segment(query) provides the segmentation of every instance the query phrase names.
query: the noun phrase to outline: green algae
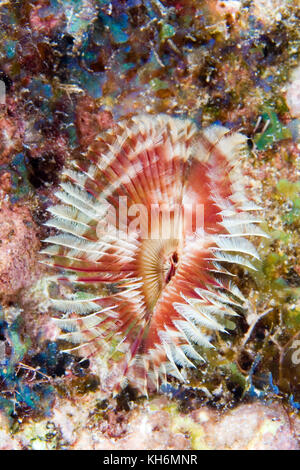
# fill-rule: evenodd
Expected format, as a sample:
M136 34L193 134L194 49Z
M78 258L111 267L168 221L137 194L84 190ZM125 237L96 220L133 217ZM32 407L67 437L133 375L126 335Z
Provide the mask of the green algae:
M169 84L165 81L163 81L158 78L153 78L149 83L149 84L154 91L156 91L168 89Z
M270 109L263 112L261 116L266 126L266 130L262 133L255 134L254 141L258 150L264 150L274 145L278 141L291 138L292 135L290 129L289 129L281 123L276 113L271 109Z
M276 187L277 191L283 196L289 199L294 202L297 201L298 206L299 205L300 197L299 199L300 187L300 182L293 182L286 179L280 179L277 184Z
M289 225L294 224L298 224L300 221L300 182L292 182L286 179L281 179L277 184L276 188L278 192L283 198L292 203L288 210L282 215L283 222Z
M175 30L173 26L169 24L165 23L162 26L160 33L160 39L163 41L172 37L175 35Z

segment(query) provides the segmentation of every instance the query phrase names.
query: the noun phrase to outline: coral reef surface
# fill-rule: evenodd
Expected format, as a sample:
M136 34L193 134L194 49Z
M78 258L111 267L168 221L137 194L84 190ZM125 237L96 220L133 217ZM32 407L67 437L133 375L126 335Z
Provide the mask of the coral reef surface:
M8 1L0 2L0 405L0 447L4 449L129 448L201 449L208 448L262 449L299 449L300 371L300 271L299 88L300 12L298 0L127 0L36 0ZM161 113L192 120L200 130L215 124L246 135L250 155L242 162L242 170L249 181L255 203L262 207L263 230L269 235L269 239L253 240L261 260L254 263L256 270L233 267L236 283L246 300L245 311L235 318L229 334L215 334L215 348L205 354L206 361L187 374L187 383L182 385L171 377L158 396L143 397L130 385L114 398L101 379L102 355L90 359L63 352L64 346L58 338L60 331L50 318L56 315L49 300L53 271L40 264L42 257L39 252L42 240L55 233L46 223L48 216L47 209L57 203L56 193L63 168L82 157L100 132L113 130L118 122L145 112L153 117Z

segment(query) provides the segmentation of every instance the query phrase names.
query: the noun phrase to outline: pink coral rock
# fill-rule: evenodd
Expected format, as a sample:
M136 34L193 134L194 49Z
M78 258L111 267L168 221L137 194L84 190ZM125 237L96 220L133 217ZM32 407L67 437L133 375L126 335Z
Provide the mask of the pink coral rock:
M295 450L299 449L296 426L299 425L299 419L291 417L288 412L280 404L265 405L261 403L254 403L252 404L246 404L229 411L222 416L216 415L214 420L211 411L200 410L194 413L193 418L199 422L203 422L203 426L206 437L206 442L209 447L217 450L221 449L240 450Z
M21 133L17 125L13 119L6 117L0 117L0 164L2 165L8 163L11 157L11 153L18 151L21 147Z
M292 75L292 78L287 90L286 97L287 104L290 110L291 116L299 118L300 116L300 65L299 67L295 69Z
M25 207L14 206L13 209L8 203L4 202L0 208L0 298L6 298L13 295L22 288L29 286L37 274L36 255L40 245L37 233L37 227L33 221L29 210Z

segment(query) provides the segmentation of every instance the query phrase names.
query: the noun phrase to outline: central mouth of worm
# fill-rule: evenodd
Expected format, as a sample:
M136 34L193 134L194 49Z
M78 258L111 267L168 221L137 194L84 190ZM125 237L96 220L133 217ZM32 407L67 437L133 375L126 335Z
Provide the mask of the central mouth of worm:
M165 283L168 284L171 280L171 278L175 275L177 267L178 261L178 253L175 251L172 255L168 260L168 264L167 273L165 277Z
M176 275L179 264L179 245L178 239L168 238L170 239L156 240L145 240L142 245L140 253L139 264L139 268L140 276L143 280L143 291L147 307L152 312L164 291Z

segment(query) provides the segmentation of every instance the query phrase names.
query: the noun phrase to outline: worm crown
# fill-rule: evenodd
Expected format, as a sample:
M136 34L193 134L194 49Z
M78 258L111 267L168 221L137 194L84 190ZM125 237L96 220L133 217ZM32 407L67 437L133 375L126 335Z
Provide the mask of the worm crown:
M43 251L46 263L62 270L56 281L71 285L71 292L63 298L52 299L54 307L65 314L55 322L65 331L60 337L74 345L69 351L78 350L81 355L88 356L99 354L106 359L108 367L106 380L122 386L128 379L145 394L150 389L158 389L169 374L183 381L186 367L194 367L195 362L204 360L198 352L203 348L211 348L215 332L225 332L226 317L236 315L235 306L243 306L244 298L231 279L230 266L236 264L252 269L251 258L258 258L257 251L246 237L251 236L266 236L257 224L261 221L251 212L261 209L249 200L245 192L246 178L242 175L240 162L247 154L246 137L220 126L213 126L200 131L193 122L163 115L156 116L141 115L119 124L108 133L97 137L81 161L74 163L74 169L65 169L61 188L56 195L61 203L49 208L52 217L46 224L60 232L44 240L49 244Z

